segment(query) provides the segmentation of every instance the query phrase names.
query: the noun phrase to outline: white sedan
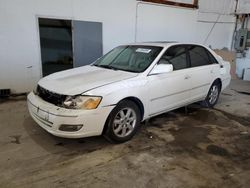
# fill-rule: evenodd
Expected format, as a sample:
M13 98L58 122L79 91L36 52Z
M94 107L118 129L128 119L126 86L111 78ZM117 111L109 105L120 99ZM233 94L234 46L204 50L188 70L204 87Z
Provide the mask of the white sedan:
M114 142L124 142L132 138L135 134L141 122L152 117L195 102L201 101L207 107L212 107L217 103L220 92L228 86L231 80L230 71L230 64L224 60L210 49L202 45L165 42L157 43L142 43L119 46L97 60L93 64L56 73L41 79L36 89L28 95L28 108L32 117L39 125L50 133L59 137L74 138L79 138L92 136L103 135L110 140Z

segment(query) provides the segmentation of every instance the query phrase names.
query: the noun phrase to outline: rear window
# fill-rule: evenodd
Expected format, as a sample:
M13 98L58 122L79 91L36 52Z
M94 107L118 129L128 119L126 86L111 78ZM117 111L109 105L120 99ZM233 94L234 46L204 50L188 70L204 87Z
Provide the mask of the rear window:
M211 62L213 64L218 64L218 62L214 56L214 55L211 54L211 52L207 51Z

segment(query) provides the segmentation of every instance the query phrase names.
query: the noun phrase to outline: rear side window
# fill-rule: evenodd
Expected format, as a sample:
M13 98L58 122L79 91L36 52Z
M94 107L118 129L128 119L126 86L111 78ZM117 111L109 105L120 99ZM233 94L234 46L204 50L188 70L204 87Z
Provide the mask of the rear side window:
M211 60L210 59L209 55L205 48L198 46L191 46L188 51L189 51L190 56L191 66L192 67L202 66L212 64Z
M175 70L179 70L184 69L188 67L187 62L187 57L186 50L185 46L173 46L168 49L162 57L159 63L160 64L172 64L174 69Z
M208 51L208 53L210 60L212 64L218 64L218 62L215 58L214 55L210 54L212 53Z

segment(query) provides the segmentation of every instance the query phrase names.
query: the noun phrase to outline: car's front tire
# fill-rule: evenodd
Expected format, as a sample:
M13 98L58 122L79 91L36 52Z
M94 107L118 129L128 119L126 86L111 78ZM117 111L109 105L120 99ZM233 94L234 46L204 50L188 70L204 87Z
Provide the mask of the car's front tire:
M221 86L219 82L215 81L210 88L205 100L202 103L202 105L208 108L211 108L215 106L218 101L221 89Z
M123 100L113 109L109 116L108 121L107 119L106 129L104 133L104 137L110 141L112 142L119 143L125 142L129 140L134 136L137 131L141 121L141 115L139 107L132 101L128 100Z

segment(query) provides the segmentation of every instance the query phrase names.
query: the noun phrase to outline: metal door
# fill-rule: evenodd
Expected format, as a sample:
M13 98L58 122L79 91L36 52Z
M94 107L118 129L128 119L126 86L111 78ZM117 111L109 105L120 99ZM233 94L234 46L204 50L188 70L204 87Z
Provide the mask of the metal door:
M72 23L73 29L72 27L73 39L73 59L74 67L78 67L90 64L103 55L102 34L102 23L96 22L78 21L74 21L73 19Z

